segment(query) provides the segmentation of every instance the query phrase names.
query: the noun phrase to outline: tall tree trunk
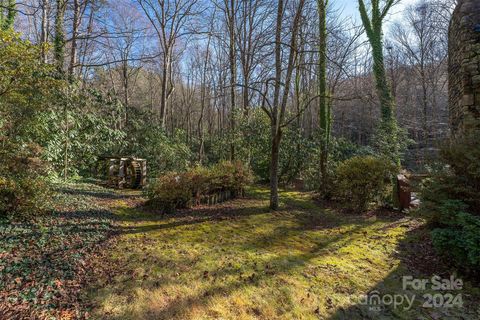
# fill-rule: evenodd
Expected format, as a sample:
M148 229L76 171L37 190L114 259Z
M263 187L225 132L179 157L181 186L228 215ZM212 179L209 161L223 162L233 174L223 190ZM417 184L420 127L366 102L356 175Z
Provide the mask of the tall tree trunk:
M205 146L204 139L205 141L204 117L206 105L207 85L207 74L208 64L210 57L210 53L211 33L209 33L203 67L202 71L201 88L201 110L200 117L198 122L199 138L200 139L199 154L198 156L200 165L203 163L204 155L205 152L204 147ZM213 20L211 28L213 30Z
M398 129L394 112L395 105L390 88L388 83L384 61L383 44L382 39L383 35L382 30L383 21L391 8L396 2L395 0L385 0L384 6L381 10L379 0L371 1L371 18L366 8L364 0L358 0L361 19L364 27L372 50L373 66L373 73L375 78L377 95L380 101L381 121L377 139L380 139L379 150L383 155L390 158L398 165L400 165L400 156L398 148Z
M41 40L42 48L41 57L43 62L45 63L49 62L46 60L48 59L47 54L46 45L48 42L48 26L49 28L48 18L49 0L43 0L42 3L42 15L41 36Z
M64 114L64 124L65 128L64 133L64 154L63 173L63 177L64 181L68 181L69 161L68 157L70 146L70 135L69 137L70 131L70 126L68 114L68 103L70 102L64 102L64 106L63 110ZM68 92L68 100L70 99L70 95Z
M78 31L80 20L80 9L79 0L73 0L73 11L72 34L71 44L70 57L70 63L68 71L69 76L73 76L75 72L77 61L77 41Z
M125 127L127 126L129 119L129 86L130 82L129 81L128 68L128 64L126 60L124 60L122 64L122 73L123 81L124 99L125 119Z
M393 118L393 110L394 104L390 89L388 84L384 62L383 46L381 38L381 27L370 40L372 48L373 62L373 66L374 74L376 81L376 88L379 95L381 107L381 114L383 123L390 122Z
M323 192L327 191L328 176L328 149L329 143L331 122L330 115L330 105L327 86L327 76L326 72L327 64L327 27L326 12L328 4L328 0L317 0L317 5L319 21L319 51L318 78L319 112L320 146L321 151L320 158L320 185Z
M424 53L421 54L420 63L420 75L422 90L422 113L423 117L422 121L424 134L423 135L425 146L426 148L428 144L429 129L428 131L428 89L426 76L424 56L423 58Z
M279 0L277 14L275 40L275 78L274 99L272 107L271 122L271 148L270 171L270 209L277 210L279 206L278 191L278 178L279 156L279 151L281 138L281 134L279 120L280 86L282 70L281 51L282 22L283 16L283 7L284 3L283 0Z
M271 151L270 174L270 209L277 210L279 206L278 195L279 152L282 135L282 125L285 125L285 121L286 107L289 95L293 72L295 66L298 53L297 43L297 39L300 27L305 0L300 0L295 13L293 24L291 30L291 35L287 66L284 81L282 81L282 69L283 65L282 60L282 33L284 14L284 0L279 0L276 21L275 44L275 81L273 101L269 115L271 122L271 141L272 147Z
M235 16L236 12L235 11L236 0L230 0L229 25L230 40L229 47L230 78L230 93L231 115L231 127L232 135L235 135L236 125L235 121L236 111L236 80L237 76L236 59L236 48L235 43L236 39L235 26L236 21ZM235 161L235 139L232 138L232 141L230 147L230 157L231 161Z
M168 84L171 65L170 50L170 48L166 48L166 52L164 54L164 64L162 74L161 92L160 113L160 126L165 129L166 117L166 112L168 96Z
M64 19L66 8L66 0L57 0L56 3L55 27L54 50L54 55L56 63L57 69L62 74L64 70L65 55L64 57L65 45Z
M244 87L242 88L243 102L243 111L244 117L248 117L249 111L249 90L248 86L250 81L250 75L248 70L244 70Z
M270 176L270 209L277 210L279 206L278 185L279 180L278 176L279 166L279 155L280 145L282 134L281 130L276 130L276 125L272 124L272 128L271 136L272 134L271 147L271 153Z

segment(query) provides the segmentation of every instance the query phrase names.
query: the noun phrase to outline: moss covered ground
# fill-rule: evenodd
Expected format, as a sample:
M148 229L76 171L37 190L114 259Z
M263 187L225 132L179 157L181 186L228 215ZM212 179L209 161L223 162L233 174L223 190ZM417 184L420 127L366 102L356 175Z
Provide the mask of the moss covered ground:
M451 292L462 295L463 307L443 308L425 308L423 294L437 292L402 289L402 277L429 278L435 274L449 278L450 272L434 254L423 221L407 215L384 211L363 216L344 214L316 202L309 193L281 192L281 209L273 213L268 210L268 189L252 188L245 199L238 199L214 206L181 211L168 217L142 207L141 195L130 194L110 199L109 205L117 221L117 242L109 250L107 264L113 265L117 271L111 276L101 278L85 294L84 300L91 302L92 317L106 319L479 319L478 290L466 281L462 290ZM417 296L411 307L405 302L400 305L364 305L361 298L369 294Z
M139 191L113 190L86 183L58 185L52 200L56 205L55 212L28 222L0 222L0 319L266 319L480 319L480 290L466 280L461 290L443 291L402 289L403 276L425 279L437 275L447 279L453 272L435 253L431 245L429 233L422 220L412 216L383 210L363 215L346 214L342 208L316 202L310 193L282 191L280 211L272 212L268 209L268 190L260 187L249 189L246 197L213 206L205 206L166 215L144 206L145 200ZM426 308L424 294L461 295L463 307L443 308ZM390 304L365 304L361 302L367 293L371 297L415 297L411 306L406 300L395 307Z

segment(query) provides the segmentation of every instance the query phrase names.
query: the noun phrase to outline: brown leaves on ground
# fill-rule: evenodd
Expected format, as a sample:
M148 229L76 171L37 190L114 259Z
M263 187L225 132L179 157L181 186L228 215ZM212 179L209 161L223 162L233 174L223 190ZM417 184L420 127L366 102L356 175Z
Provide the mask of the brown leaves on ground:
M89 319L88 309L81 297L82 290L98 276L109 278L108 273L113 272L114 268L108 265L105 248L113 245L115 240L111 236L115 230L111 213L92 199L91 195L83 196L73 193L59 193L59 198L55 200L61 203L53 214L39 218L33 222L0 222L0 319Z

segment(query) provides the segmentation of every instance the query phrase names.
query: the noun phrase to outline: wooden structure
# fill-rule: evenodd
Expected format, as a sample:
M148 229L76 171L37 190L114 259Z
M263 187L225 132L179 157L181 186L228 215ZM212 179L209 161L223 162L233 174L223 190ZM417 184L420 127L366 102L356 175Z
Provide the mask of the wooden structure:
M243 196L243 190L239 191L237 195L235 193L230 190L221 190L223 191L218 191L214 193L206 195L193 197L190 204L187 206L193 206L193 207L201 205L213 205L227 201L235 198L235 196L240 196L238 195Z
M146 184L146 175L147 171L146 164L146 160L133 157L110 157L101 157L97 167L97 171L107 186L122 189L124 188L139 189L143 188Z
M397 177L396 181L397 185L396 186L398 203L399 207L401 210L408 209L411 207L412 195L410 182L406 175L402 174L398 174Z
M412 174L404 172L405 173L398 174L396 178L396 185L394 189L394 201L397 207L401 210L409 209L414 208L419 206L418 192L419 192L421 188L421 184L423 180L430 176L426 174Z

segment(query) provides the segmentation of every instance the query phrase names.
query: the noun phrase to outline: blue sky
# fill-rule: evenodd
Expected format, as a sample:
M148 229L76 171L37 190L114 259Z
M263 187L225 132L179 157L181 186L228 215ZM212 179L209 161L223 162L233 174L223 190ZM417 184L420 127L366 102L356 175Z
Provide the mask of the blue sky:
M359 23L360 21L358 9L358 0L331 0L333 6L341 10L344 16L351 16L355 18ZM418 0L401 0L400 3L393 7L391 11L392 14L390 15L389 20L395 20L400 18L404 9L410 5L414 4Z

